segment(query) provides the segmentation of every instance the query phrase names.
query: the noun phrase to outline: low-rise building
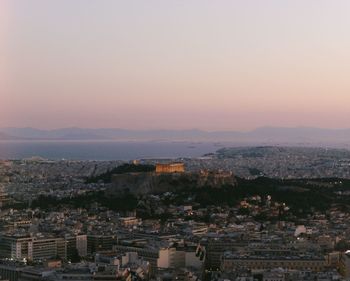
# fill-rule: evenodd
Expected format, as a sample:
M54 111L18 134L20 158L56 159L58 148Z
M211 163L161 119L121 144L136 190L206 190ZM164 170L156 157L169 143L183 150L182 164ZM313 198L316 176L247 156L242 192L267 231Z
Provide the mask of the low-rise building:
M221 265L221 269L226 272L232 271L241 268L256 269L260 269L267 270L265 269L283 268L287 269L308 270L319 272L323 270L326 266L326 260L324 257L316 256L298 255L300 256L257 256L247 255L233 254L228 252L223 255Z

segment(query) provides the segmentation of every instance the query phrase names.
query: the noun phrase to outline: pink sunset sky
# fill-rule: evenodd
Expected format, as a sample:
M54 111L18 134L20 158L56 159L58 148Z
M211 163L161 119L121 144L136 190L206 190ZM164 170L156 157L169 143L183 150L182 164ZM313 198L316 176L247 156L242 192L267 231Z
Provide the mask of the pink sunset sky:
M53 128L77 126L82 127L108 127L138 129L183 129L196 128L208 130L248 130L262 126L307 126L337 128L350 127L350 0L296 0L249 0L231 1L193 0L176 1L153 0L145 1L127 0L123 1L107 0L0 0L0 127L16 126L20 127Z

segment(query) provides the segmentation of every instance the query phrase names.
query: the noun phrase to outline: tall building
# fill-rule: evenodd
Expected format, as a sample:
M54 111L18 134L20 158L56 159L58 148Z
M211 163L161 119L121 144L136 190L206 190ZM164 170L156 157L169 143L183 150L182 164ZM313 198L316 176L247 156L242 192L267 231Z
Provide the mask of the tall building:
M87 254L87 235L66 235L65 237L67 248L67 256L69 257L73 255L76 251L80 257L85 257Z
M16 265L10 264L1 263L0 266L0 280L18 281L21 271L22 267L17 267Z
M66 242L64 238L49 237L42 237L20 236L2 235L0 238L0 258L11 258L15 260L21 260L25 259L32 260L45 260L58 257L65 259L67 256L67 251Z
M117 244L117 236L115 235L95 235L89 234L87 237L87 251L90 255L98 251L101 251L112 250L113 246Z

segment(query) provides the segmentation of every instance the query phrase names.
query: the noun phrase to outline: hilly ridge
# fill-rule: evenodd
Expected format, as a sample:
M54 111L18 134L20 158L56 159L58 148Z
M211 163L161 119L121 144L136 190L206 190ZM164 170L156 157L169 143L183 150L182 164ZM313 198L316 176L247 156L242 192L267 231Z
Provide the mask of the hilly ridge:
M350 129L327 129L307 127L283 128L285 127L263 127L250 131L245 132L241 131L206 131L194 129L190 130L131 130L115 128L100 128L96 129L84 128L74 128L66 128L51 130L44 130L32 128L0 128L0 140L13 140L17 139L38 140L105 140L128 141L200 141L236 142L259 143L331 143L350 142Z

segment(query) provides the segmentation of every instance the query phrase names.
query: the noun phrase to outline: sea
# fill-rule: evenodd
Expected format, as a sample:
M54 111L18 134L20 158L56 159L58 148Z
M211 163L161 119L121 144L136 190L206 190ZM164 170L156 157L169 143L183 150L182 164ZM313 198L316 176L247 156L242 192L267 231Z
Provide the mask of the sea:
M12 141L4 140L0 140L0 160L11 160L26 159L34 157L39 157L51 160L87 160L106 161L121 160L128 161L136 159L163 159L194 158L201 157L207 154L214 153L221 148L228 147L238 147L264 145L290 146L313 147L341 148L350 149L349 144L305 143L292 144L288 143L278 143L274 144L268 143L219 142L162 141L104 141L58 140L40 141L18 140Z
M177 142L155 141L151 142L129 141L122 142L116 141L0 141L0 159L25 159L33 157L39 157L52 160L98 160L102 161L115 160L124 160L160 158L188 158L200 157L206 154L215 152L225 145L221 144L208 142Z

